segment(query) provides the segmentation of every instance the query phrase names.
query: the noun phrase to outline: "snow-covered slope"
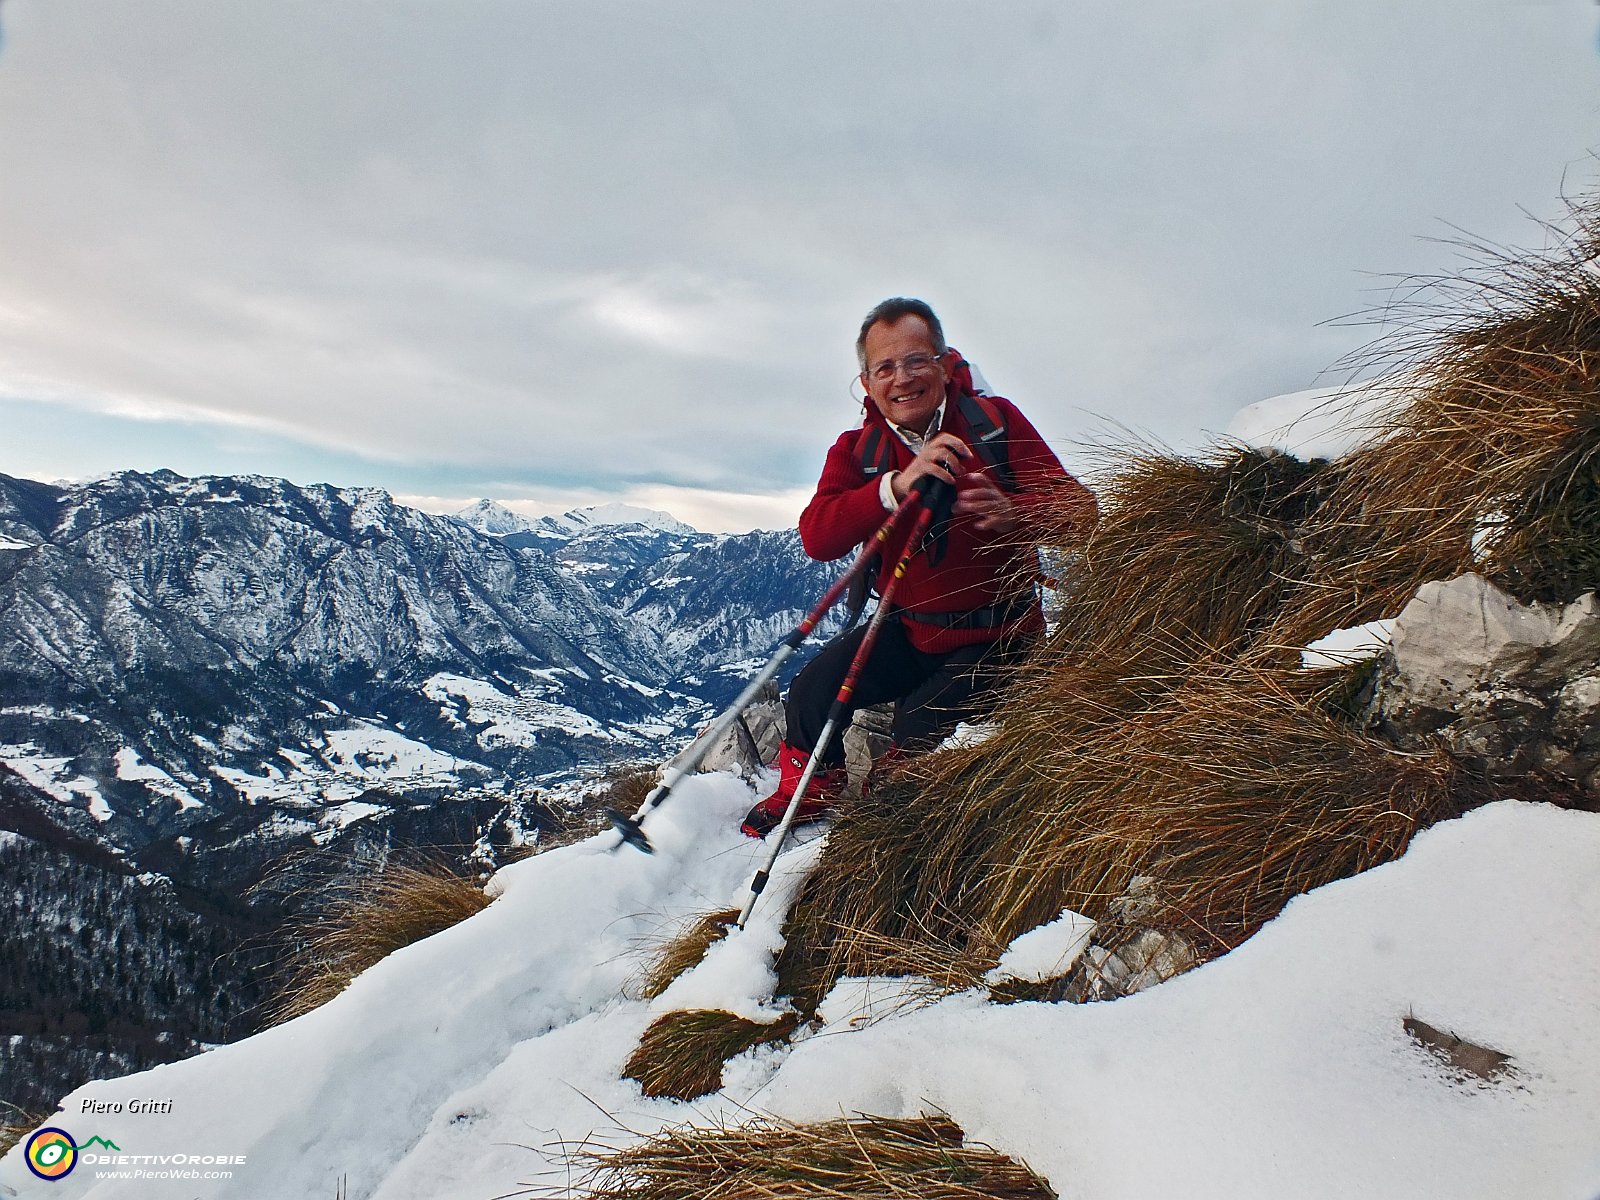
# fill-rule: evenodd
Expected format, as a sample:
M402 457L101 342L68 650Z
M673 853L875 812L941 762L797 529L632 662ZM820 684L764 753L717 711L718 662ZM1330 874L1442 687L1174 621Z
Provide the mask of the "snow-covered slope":
M456 519L481 532L496 537L528 532L533 524L527 519L490 499L481 499L453 514Z
M1064 1196L1121 1197L1593 1197L1600 1183L1600 1034L1592 1008L1600 989L1600 815L1498 802L1421 834L1403 860L1303 896L1241 949L1147 992L1111 1003L994 1005L976 991L919 1003L915 986L891 986L892 1003L846 980L822 1008L828 1023L787 1050L760 1050L729 1064L722 1092L689 1105L646 1099L620 1068L655 1011L687 1002L757 1012L770 1000L777 918L818 844L794 849L749 930L718 945L698 969L653 1003L628 998L644 946L682 916L736 900L760 850L733 830L750 791L720 774L686 782L652 827L659 854L608 853L609 836L539 856L500 872L501 898L476 918L386 959L325 1008L232 1047L72 1094L54 1122L79 1142L107 1138L135 1163L111 1167L85 1160L61 1183L31 1178L17 1149L0 1164L0 1187L14 1197L331 1196L342 1177L352 1198L498 1197L522 1183L560 1183L558 1143L631 1139L672 1121L742 1120L755 1110L806 1122L858 1111L890 1116L944 1110L974 1137L1028 1162ZM1401 1029L1407 1015L1511 1054L1515 1067L1498 1084L1457 1077ZM229 1179L162 1187L107 1172L170 1169L168 1155L243 1155ZM86 1103L170 1099L170 1112L89 1114Z

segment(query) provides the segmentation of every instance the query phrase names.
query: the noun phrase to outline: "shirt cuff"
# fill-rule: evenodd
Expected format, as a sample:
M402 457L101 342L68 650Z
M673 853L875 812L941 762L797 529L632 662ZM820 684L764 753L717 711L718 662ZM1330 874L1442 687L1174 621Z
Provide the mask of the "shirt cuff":
M898 471L890 471L881 477L879 488L879 497L882 507L888 511L894 511L898 506L898 502L894 495L893 488L893 481L899 473Z

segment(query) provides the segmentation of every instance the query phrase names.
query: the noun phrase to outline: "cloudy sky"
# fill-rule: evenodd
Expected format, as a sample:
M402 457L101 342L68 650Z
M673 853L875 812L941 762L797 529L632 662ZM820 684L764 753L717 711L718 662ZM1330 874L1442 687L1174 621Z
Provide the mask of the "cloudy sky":
M789 525L811 488L826 445L857 418L852 341L862 312L887 294L922 295L941 312L951 338L1075 463L1126 428L1186 449L1202 445L1246 402L1343 378L1329 369L1378 331L1340 319L1382 305L1402 277L1451 269L1456 229L1499 243L1540 244L1537 223L1600 182L1600 11L1591 0L1166 0L1142 3L416 0L3 0L0 53L0 473L52 480L166 466L187 474L250 472L387 489L438 510L490 495L532 512L620 498L666 508L706 529Z

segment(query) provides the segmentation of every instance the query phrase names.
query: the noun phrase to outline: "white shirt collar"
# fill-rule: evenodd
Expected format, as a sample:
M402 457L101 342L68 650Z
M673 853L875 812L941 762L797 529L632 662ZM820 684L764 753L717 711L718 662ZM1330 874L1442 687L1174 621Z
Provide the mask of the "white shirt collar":
M920 450L922 444L940 428L945 405L942 401L932 415L926 427L920 431L889 422L890 427L903 442L914 451Z

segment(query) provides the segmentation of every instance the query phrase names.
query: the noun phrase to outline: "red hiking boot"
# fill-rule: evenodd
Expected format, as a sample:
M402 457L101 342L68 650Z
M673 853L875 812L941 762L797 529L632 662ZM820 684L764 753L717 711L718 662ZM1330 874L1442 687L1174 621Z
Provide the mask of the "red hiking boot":
M785 743L780 746L778 758L780 779L775 792L751 808L743 820L740 831L750 838L763 838L779 825L797 788L809 758L807 752L795 749ZM798 808L795 818L795 824L818 820L825 816L842 795L848 779L846 770L842 766L837 768L819 768Z

